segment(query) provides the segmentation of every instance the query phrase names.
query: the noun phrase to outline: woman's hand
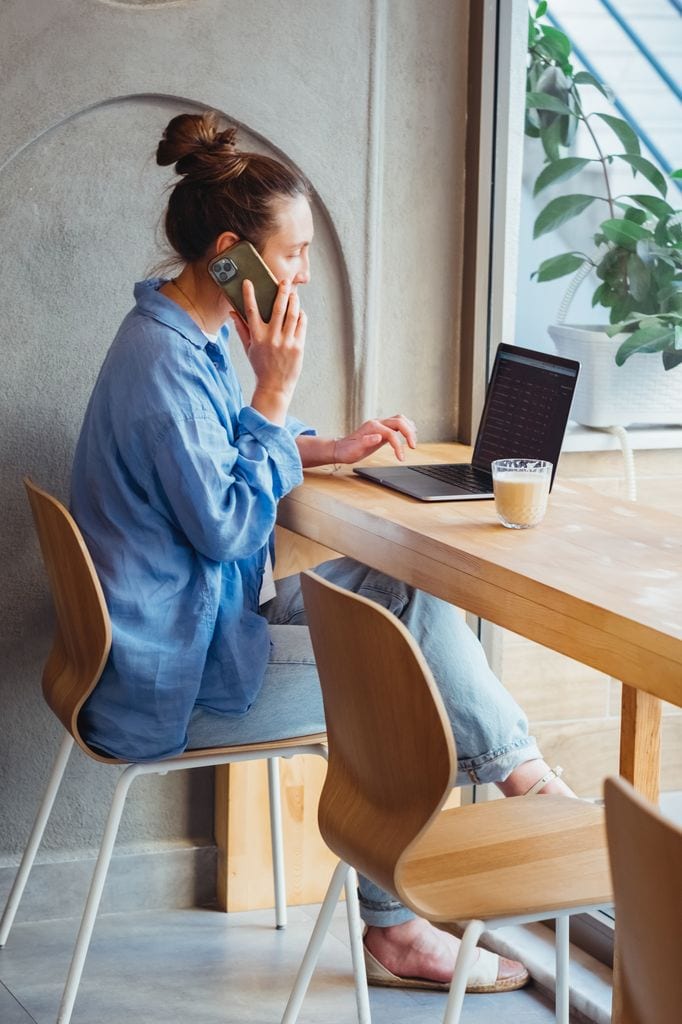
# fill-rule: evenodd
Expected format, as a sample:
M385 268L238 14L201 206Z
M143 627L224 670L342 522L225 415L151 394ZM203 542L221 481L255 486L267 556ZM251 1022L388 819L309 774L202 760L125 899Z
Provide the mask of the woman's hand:
M243 283L243 294L247 325L236 319L236 327L246 354L256 376L256 385L251 405L273 422L283 425L302 368L307 322L307 316L301 308L296 288L284 281L280 284L270 320L267 324L262 320L257 306L253 284L248 280Z
M413 421L402 414L396 415L382 420L376 419L367 421L350 434L335 441L335 445L333 461L337 463L352 464L357 462L376 451L385 444L389 444L393 449L397 459L404 462L403 442L411 448L416 448L416 427Z

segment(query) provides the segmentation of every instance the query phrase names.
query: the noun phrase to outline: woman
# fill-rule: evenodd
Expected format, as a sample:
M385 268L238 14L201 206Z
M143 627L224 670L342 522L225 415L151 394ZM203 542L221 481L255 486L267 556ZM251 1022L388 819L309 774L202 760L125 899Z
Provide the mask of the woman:
M173 164L180 177L170 196L165 222L167 236L183 267L173 280L145 280L135 287L136 305L124 320L106 358L88 407L76 452L72 481L72 507L100 575L112 620L113 644L104 673L81 714L81 728L89 744L132 762L174 755L185 749L270 739L324 730L321 699L297 576L272 584L272 540L278 499L302 481L302 467L355 462L386 444L402 460L402 444L415 445L415 426L403 415L368 422L341 439L322 438L287 414L302 366L307 324L297 289L308 282L313 227L307 185L298 174L275 159L236 150L234 128L220 129L217 114L181 115L169 122L156 154L159 165ZM506 796L538 791L571 793L541 758L522 712L491 672L478 642L452 607L346 558L323 564L318 571L340 585L369 596L397 614L423 647L452 718L459 756L460 781L496 782ZM369 980L410 985L448 985L459 941L421 920L369 881L360 879ZM270 322L261 321L250 282L243 284L246 324L235 316L234 324L255 375L254 392L245 404L229 359L227 322L234 311L206 270L210 259L242 238L251 241L280 282ZM528 979L523 965L481 951L469 979L470 992L517 988Z

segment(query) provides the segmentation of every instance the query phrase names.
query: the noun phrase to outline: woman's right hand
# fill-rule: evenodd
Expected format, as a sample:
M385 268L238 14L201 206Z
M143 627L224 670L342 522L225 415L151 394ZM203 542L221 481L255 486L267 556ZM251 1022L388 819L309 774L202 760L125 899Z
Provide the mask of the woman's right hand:
M284 281L280 283L270 321L266 324L260 316L252 283L248 280L243 283L243 296L248 328L248 332L238 329L243 346L256 377L256 385L251 404L256 409L273 422L283 425L302 368L307 322L306 314L301 308L296 288Z

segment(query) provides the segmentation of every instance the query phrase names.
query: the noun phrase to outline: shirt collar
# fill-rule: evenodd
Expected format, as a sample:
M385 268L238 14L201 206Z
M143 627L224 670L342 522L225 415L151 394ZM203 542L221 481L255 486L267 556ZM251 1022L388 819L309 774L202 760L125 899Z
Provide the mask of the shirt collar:
M158 290L168 279L159 277L148 279L135 283L134 294L139 312L154 319L177 332L198 349L206 349L210 346L209 354L219 346L210 341L188 313L182 308ZM219 341L226 341L229 333L229 328L225 325L218 331Z

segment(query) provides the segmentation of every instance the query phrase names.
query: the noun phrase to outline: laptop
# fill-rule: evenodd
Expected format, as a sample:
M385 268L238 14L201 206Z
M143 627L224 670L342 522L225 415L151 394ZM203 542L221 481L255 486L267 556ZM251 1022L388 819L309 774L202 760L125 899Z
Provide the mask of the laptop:
M424 501L453 501L493 499L491 461L503 458L530 458L550 461L553 466L552 479L553 483L580 366L577 361L524 348L501 343L496 354L471 463L384 467L355 467L354 472L364 478Z

